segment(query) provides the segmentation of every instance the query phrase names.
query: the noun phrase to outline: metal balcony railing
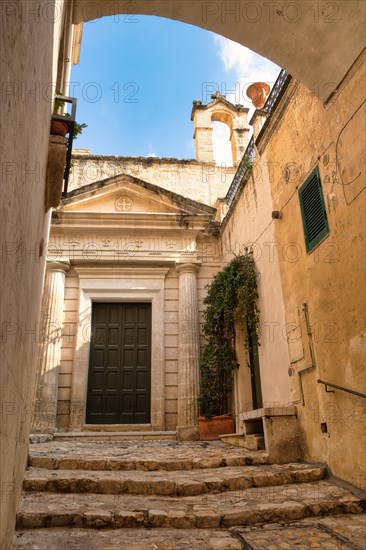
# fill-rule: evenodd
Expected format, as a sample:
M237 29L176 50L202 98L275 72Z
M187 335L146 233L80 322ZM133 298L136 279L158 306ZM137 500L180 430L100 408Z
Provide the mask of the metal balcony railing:
M255 158L254 140L252 136L249 142L245 152L236 172L226 196L226 202L229 209L239 187L245 184L250 173L250 165L254 162ZM272 110L284 91L291 77L288 72L282 69L271 91L263 108L269 117Z
M77 99L68 96L56 95L55 99L65 103L71 104L71 113L59 114L52 114L52 120L64 122L69 126L69 130L67 140L67 147L66 162L64 174L64 185L62 195L65 196L67 192L69 177L71 163L71 159L75 122Z

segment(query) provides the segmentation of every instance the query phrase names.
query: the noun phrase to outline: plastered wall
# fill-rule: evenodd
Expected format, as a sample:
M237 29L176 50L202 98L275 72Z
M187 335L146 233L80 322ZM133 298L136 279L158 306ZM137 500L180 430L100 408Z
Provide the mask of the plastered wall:
M49 132L52 103L47 93L51 83L56 81L58 50L63 0L51 1L47 5L47 15L42 9L41 2L30 6L28 2L8 2L1 5L1 66L2 88L1 119L1 207L2 248L3 256L1 265L2 307L2 334L3 354L1 362L1 391L2 407L1 430L1 548L9 548L27 458L31 403L31 394L39 334L39 320L49 217L44 210L45 168L48 154Z
M253 169L253 175L239 194L224 224L221 238L222 256L224 264L230 261L235 254L244 253L245 249L252 250L259 278L258 283L259 296L258 305L260 310L261 334L259 353L261 382L263 403L285 405L290 401L289 382L287 373L289 360L286 337L282 337L282 330L285 323L280 274L275 242L274 227L271 216L272 202L268 181L268 167L259 158ZM241 365L237 377L237 398L238 413L252 408L252 402L247 354L244 348L244 341L239 336L237 347L238 359Z
M289 346L292 375L289 379L292 401L297 403L305 459L326 462L334 474L358 486L365 486L365 399L340 391L328 394L317 380L322 379L346 388L365 393L365 268L365 158L364 130L365 124L364 82L365 74L364 59L360 59L351 71L330 104L323 106L312 93L303 86L294 83L287 92L286 107L272 129L268 127L266 136L257 145L263 161L271 162L272 172L269 181L273 202L273 210L282 211L282 218L271 224L277 246L287 327L293 328ZM311 253L306 253L298 194L298 189L317 165L319 169L330 233ZM315 368L302 375L303 397L300 388L299 371L312 365L309 340L302 306L307 303L315 358ZM282 345L281 333L276 332L276 342Z

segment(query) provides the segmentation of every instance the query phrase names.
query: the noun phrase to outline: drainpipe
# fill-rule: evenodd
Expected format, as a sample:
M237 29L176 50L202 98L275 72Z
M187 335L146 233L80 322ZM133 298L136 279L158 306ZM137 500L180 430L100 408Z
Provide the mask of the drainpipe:
M308 337L309 349L311 360L311 366L303 368L297 372L299 379L300 394L301 398L293 402L294 404L302 402L300 403L305 407L305 400L302 382L302 375L315 369L316 368L314 348L313 336L310 323L307 303L302 303L302 310L304 315L307 332Z
M69 96L70 80L72 63L71 61L72 55L73 35L74 27L72 23L72 4L70 3L66 14L65 29L65 43L63 65L63 80L62 84L64 95Z

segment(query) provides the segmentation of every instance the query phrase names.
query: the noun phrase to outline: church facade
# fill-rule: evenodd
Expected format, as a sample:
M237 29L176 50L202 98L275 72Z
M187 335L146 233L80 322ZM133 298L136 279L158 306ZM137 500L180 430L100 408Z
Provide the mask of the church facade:
M272 10L264 3L257 21L237 2L235 15L225 5L193 0L178 2L135 0L136 13L167 17L205 28L232 39L271 59L301 82L297 93L283 96L256 145L259 167L255 173L257 185L250 179L243 185L233 186L227 218L221 229L222 263L242 244L251 241L256 249L258 268L267 255L267 279L261 279L260 298L271 314L262 315L267 351L262 343L260 364L263 399L267 402L287 401L289 391L300 421L304 457L327 462L335 474L360 486L363 482L360 472L364 465L364 328L360 311L364 293L363 207L364 195L364 100L362 96L364 72L364 3L354 0L338 0L335 17L326 9L317 11L298 4L300 15L295 21L291 10ZM1 38L4 54L1 58L4 86L1 113L6 139L2 139L2 279L3 359L1 367L2 425L1 437L2 507L1 544L6 548L10 545L28 452L32 391L39 352L37 329L39 325L51 211L44 205L49 187L46 176L50 145L49 128L53 105L52 88L66 92L71 63L77 63L83 22L105 16L125 14L126 3L51 0L43 7L10 2L4 3ZM319 245L307 254L296 187L305 183L306 175L318 165L322 183L330 232ZM313 356L319 360L313 369L308 346L300 347L308 334L301 306L307 303L316 331ZM295 329L291 338L291 364L281 310L293 328L297 316L301 316L301 337ZM359 395L334 388L334 392L317 382L321 377ZM271 211L287 210L271 224ZM162 185L158 181L128 172L140 179ZM217 209L220 218L226 207L222 202ZM295 164L304 166L304 171L296 175ZM263 206L262 198L266 198L263 217L257 214ZM278 271L281 275L281 293L277 284ZM208 172L219 171L208 162ZM279 267L275 278L274 267L278 259ZM138 162L144 173L146 164ZM260 249L256 243L264 239ZM91 183L87 177L82 185Z
M217 93L208 105L193 102L193 118L197 160L104 157L90 155L87 151L75 152L71 191L52 215L43 309L45 345L41 344L34 403L33 430L77 432L96 429L174 431L180 439L197 438L197 397L199 391L199 353L202 345L202 302L213 275L235 255L250 249L253 253L259 275L259 305L262 331L257 365L253 365L245 349L243 335L238 330L236 349L240 368L235 372L232 411L235 416L236 432L253 445L253 436L262 436L273 461L297 460L300 457L329 462L333 471L357 485L362 483L362 462L350 469L338 446L349 434L343 428L351 397L347 393L330 394L323 383L341 379L341 372L333 366L336 354L346 362L351 360L348 380L343 387L359 388L363 385L359 350L362 346L362 327L356 324L352 328L336 314L344 298L361 320L356 279L343 299L340 287L336 299L330 288L341 285L343 264L338 260L349 255L362 259L361 244L355 233L351 250L339 225L354 215L361 221L363 215L357 206L361 191L357 177L360 156L355 148L351 167L343 153L349 134L346 131L335 150L332 105L327 113L321 110L318 101L300 84L283 72L268 101L270 109L257 109L250 122L254 132L250 143L246 109L233 105ZM212 120L225 121L230 126L234 166L218 170L212 158ZM294 119L316 116L323 121L311 144L306 137L291 136ZM306 199L325 225L309 244L309 234L306 232ZM357 419L353 428L361 445L364 422L361 397L351 402ZM356 96L342 121L357 126L362 122ZM359 67L339 93L338 102L346 104L345 88L355 86L360 77ZM352 360L339 335L342 334L352 343ZM309 184L315 188L309 200L301 196ZM339 176L351 181L349 188L340 183ZM292 201L293 213L289 219L286 205ZM317 280L317 289L312 289L312 281ZM321 304L327 295L328 307ZM242 169L250 161L251 170Z

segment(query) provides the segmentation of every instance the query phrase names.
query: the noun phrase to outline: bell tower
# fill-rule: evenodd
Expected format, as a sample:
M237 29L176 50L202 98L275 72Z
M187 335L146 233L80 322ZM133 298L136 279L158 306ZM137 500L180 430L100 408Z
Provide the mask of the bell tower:
M191 119L194 124L194 138L196 142L196 159L200 162L214 162L212 137L213 133L212 122L217 121L227 124L230 130L230 139L234 166L238 165L244 153L249 141L249 130L247 118L249 109L240 104L235 105L228 101L226 97L217 92L211 96L212 101L204 106L201 101L197 100L193 101L193 106L191 115Z

